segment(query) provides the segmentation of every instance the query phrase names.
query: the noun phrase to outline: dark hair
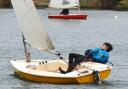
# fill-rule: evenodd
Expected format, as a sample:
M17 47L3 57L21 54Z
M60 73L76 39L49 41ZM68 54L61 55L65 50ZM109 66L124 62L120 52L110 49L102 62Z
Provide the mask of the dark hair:
M106 45L108 47L107 52L109 52L113 50L113 48L112 44L111 44L107 42L103 43L103 45Z

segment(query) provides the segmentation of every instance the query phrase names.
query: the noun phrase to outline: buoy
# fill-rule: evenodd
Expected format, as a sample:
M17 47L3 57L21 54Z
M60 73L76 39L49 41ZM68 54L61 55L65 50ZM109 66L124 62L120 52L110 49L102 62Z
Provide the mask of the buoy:
M114 17L115 19L119 17L117 16L116 14Z

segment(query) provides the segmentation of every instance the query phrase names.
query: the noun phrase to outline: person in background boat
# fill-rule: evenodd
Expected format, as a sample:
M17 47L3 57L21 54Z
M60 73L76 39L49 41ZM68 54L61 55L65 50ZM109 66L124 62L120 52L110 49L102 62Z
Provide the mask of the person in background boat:
M101 63L106 64L108 62L109 54L110 51L113 50L113 46L109 43L105 42L105 44L104 42L100 48L95 48L87 50L86 50L84 55L74 53L70 53L69 56L69 60L68 69L65 71L63 70L59 67L60 72L63 74L65 74L72 71L76 66L82 62L86 62L89 61Z
M61 13L59 14L62 15L69 15L69 9L63 9Z

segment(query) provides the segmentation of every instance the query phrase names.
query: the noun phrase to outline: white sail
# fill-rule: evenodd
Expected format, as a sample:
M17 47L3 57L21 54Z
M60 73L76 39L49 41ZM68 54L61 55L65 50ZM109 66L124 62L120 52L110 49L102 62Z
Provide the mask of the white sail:
M21 27L21 29L25 38L26 42L33 47L39 50L50 50L54 49L54 47L47 33L44 29L42 25L44 25L41 22L41 21L37 13L36 9L32 0L11 0L12 4L18 20Z
M56 8L72 8L79 7L79 0L51 0L49 6L49 7Z

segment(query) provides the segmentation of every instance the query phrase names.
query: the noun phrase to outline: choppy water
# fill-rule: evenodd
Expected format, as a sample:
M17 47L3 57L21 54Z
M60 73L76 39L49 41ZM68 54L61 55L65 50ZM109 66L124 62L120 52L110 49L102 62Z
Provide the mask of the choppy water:
M103 82L103 86L100 86L96 84L68 85L60 85L44 84L32 83L28 81L21 80L15 77L11 74L12 72L12 67L10 63L8 62L12 59L22 59L24 58L24 54L22 41L20 28L17 21L14 13L12 9L0 9L0 89L128 89L128 50L128 12L107 11L85 10L85 12L89 15L88 20L85 21L81 20L49 20L47 17L47 11L41 9L39 10L38 11L42 21L44 22L45 27L47 30L52 40L54 45L57 50L61 51L64 57L67 57L68 53L73 52L77 52L82 54L86 49L99 46L104 42L110 42L114 45L114 49L111 53L110 57L110 61L114 63L114 65L113 70L111 75L108 79ZM44 53L39 52L33 49L32 50L32 57L35 58L40 58L40 57L49 59L56 58L55 56Z

